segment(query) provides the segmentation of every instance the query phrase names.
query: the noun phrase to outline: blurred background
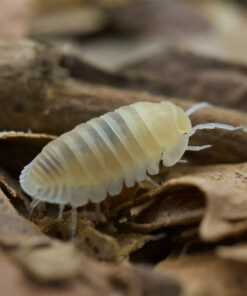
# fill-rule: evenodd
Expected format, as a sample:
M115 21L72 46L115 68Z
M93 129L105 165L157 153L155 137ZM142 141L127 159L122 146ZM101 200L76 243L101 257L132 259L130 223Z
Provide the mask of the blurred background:
M151 56L170 48L189 50L197 54L243 63L247 62L247 1L243 0L215 0L211 1L203 0L10 0L0 0L0 39L13 40L27 38L57 45L61 47L64 52L72 52L88 62L105 70L116 71L127 65Z

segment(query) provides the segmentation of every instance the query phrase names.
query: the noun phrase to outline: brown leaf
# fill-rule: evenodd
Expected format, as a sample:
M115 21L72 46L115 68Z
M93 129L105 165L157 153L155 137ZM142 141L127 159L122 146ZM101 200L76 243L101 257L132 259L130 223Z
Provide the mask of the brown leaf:
M156 230L171 226L178 225L184 225L189 224L200 221L203 215L204 211L204 200L201 195L197 191L187 187L178 185L179 186L174 185L174 187L165 191L164 187L156 193L151 193L152 198L155 199L152 204L148 206L135 218L133 222L125 223L125 227L130 230L135 231L149 233Z
M188 256L177 259L169 259L160 263L156 266L155 271L163 275L171 277L178 280L182 287L182 295L187 296L205 295L216 296L220 295L229 296L236 296L234 295L244 296L247 288L246 271L247 273L247 265L243 263L239 263L220 259L209 254L193 256Z
M226 237L243 233L247 228L247 200L246 196L247 164L240 164L238 165L226 165L214 166L194 167L190 166L186 168L178 169L174 168L174 171L167 175L167 181L156 190L148 193L154 201L153 204L149 205L131 222L126 224L128 228L136 230L148 232L172 225L182 225L200 220L202 215L203 216L199 231L201 238L206 241L216 241ZM206 209L204 209L204 197L206 200Z
M3 249L8 252L14 254L19 252L23 252L24 248L26 250L38 249L39 248L47 247L51 246L52 242L52 240L46 236L43 235L42 236L40 232L39 235L21 234L23 233L16 234L14 235L10 233L11 234L1 234L0 239L0 244Z
M98 226L96 230L92 227L88 226L83 228L79 227L78 232L80 233L77 237L76 246L85 253L92 257L102 261L122 262L127 259L130 254L142 248L146 243L150 241L155 240L155 236L149 235L145 235L136 233L122 234L115 233L108 233L104 227Z
M74 248L73 244L62 244L54 242L51 246L47 246L36 248L24 248L17 251L14 255L31 276L40 282L45 282L43 283L61 281L69 279L79 275L80 271L80 266L84 263L81 260L80 254Z
M119 232L115 226L111 224L111 220L109 220L99 224L96 229L91 216L90 218L90 213L85 212L85 208L82 212L78 212L78 222L75 240L76 247L84 253L99 260L107 261L120 262L124 260L132 253L140 249L145 243L156 239L156 236L136 233L130 233L126 234ZM64 240L70 240L71 236L71 211L64 213L62 220L51 218L47 216L43 217L42 215L38 216L34 214L34 219L33 219L41 231L47 235ZM40 209L35 209L36 213L40 214ZM45 214L50 214L49 212Z
M29 19L31 14L31 10L32 0L24 0L12 1L2 0L0 3L0 39L6 39L11 40L22 39L26 37L28 32L29 26Z
M109 261L116 261L118 260L119 246L115 238L109 235L100 232L93 228L89 226L87 227L79 230L80 234L79 239L77 243L78 248L82 249L85 253L100 260Z
M171 36L175 39L185 35L192 36L197 33L202 33L208 30L208 24L195 6L188 2L176 0L170 1L149 1L139 2L138 0L122 1L124 3L118 7L115 3L115 10L111 1L100 1L103 3L109 2L108 7L111 8L110 12L113 27L129 34L132 33L141 33L145 36L151 35L152 37L159 36L159 40L165 38L165 40L172 39Z
M49 142L56 138L53 136L42 134L37 134L17 132L0 132L0 167L4 168L14 176L19 178L19 174L23 167L31 161L37 154L41 152L42 148Z
M232 261L247 263L247 247L246 243L239 243L232 246L221 246L216 249L216 254L221 258L229 260L234 260Z
M16 235L20 234L31 235L35 235L40 234L40 231L31 223L27 220L20 216L16 211L13 206L10 202L8 198L0 188L0 236L3 234L11 234Z
M205 57L180 50L172 49L156 55L128 66L120 73L125 75L129 80L132 80L132 86L129 82L130 87L141 90L145 89L153 93L173 97L184 98L190 100L201 101L203 100L218 105L236 108L243 110L247 110L247 105L245 99L247 90L246 83L246 76L247 70L246 66L241 64L219 60L215 58Z
M27 217L28 210L29 206L29 201L27 197L23 194L22 195L22 190L17 180L13 177L8 174L5 170L1 169L0 170L0 187L5 194L8 198L10 202L14 205L15 209L19 211L19 213L20 213Z
M141 250L144 245L148 242L157 240L161 237L157 237L154 235L144 235L139 233L135 233L121 234L121 233L116 236L119 246L119 251L118 255L120 259L125 259L133 253L139 250Z
M103 206L103 211L107 218L110 218L119 217L120 215L127 216L129 215L129 209L134 206L140 203L143 203L144 199L147 199L147 197L140 194L140 191L144 191L137 185L133 186L135 187L130 188L126 188L125 186L120 194L116 196L108 196L105 201L102 202Z
M177 281L156 274L152 272L151 268L143 266L138 267L126 266L114 266L105 264L101 264L83 255L82 253L75 249L73 243L61 243L41 237L32 238L23 236L16 237L10 236L1 237L0 245L4 247L7 253L0 251L0 256L1 266L5 272L2 272L1 281L2 292L9 295L18 287L19 292L25 292L25 295L33 295L34 291L36 295L55 295L59 294L64 295L89 295L87 296L100 295L103 293L108 295L118 293L131 296L132 295L162 296L165 290L167 295L174 296L179 295L179 287ZM11 256L11 261L7 258L9 253ZM26 274L22 272L21 268L25 270Z
M215 241L228 236L237 235L246 231L247 224L246 215L247 204L246 191L247 165L244 164L237 165L216 167L215 174L206 176L197 182L201 191L206 192L207 204L206 212L200 227L200 235L204 240Z
M84 35L95 34L102 31L106 27L107 23L107 19L103 12L95 7L86 6L82 7L78 7L70 8L63 11L57 11L53 13L49 12L47 15L41 14L43 15L36 14L32 21L30 25L30 30L32 35L37 36L63 36Z

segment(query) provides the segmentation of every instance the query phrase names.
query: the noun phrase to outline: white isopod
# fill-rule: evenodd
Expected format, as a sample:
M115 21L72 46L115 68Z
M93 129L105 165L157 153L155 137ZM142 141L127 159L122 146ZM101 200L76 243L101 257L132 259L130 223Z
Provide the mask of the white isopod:
M72 237L75 234L77 217L77 208L86 204L91 201L97 205L106 198L108 193L113 196L120 193L124 184L128 187L132 187L135 183L147 180L152 181L148 175L155 175L159 173L159 166L161 159L164 166L172 166L180 160L186 150L198 151L209 147L212 145L196 146L188 146L189 137L198 130L220 128L228 130L234 130L240 128L218 123L206 123L192 127L189 117L193 112L209 105L205 103L198 103L185 112L179 107L168 101L164 101L160 103L140 102L121 107L113 112L109 112L97 118L92 119L85 123L77 125L74 129L62 135L45 146L40 154L35 157L32 162L23 169L20 176L20 183L23 190L34 198L30 206L30 215L32 215L32 209L41 201L53 203L60 205L59 217L61 217L65 204L70 204L72 208Z

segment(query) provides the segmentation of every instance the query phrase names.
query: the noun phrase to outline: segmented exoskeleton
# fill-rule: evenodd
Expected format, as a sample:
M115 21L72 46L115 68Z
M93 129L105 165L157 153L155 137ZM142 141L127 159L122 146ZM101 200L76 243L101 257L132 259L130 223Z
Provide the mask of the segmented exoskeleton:
M97 118L92 119L85 123L80 124L70 131L62 135L45 146L40 154L29 164L23 170L20 177L20 183L24 191L34 198L30 206L31 212L40 200L60 205L60 218L65 204L70 204L72 208L72 237L76 228L76 208L84 205L91 201L98 204L106 198L107 194L116 195L120 193L124 184L128 187L132 187L135 183L150 179L148 175L155 175L159 173L159 166L161 159L164 166L171 166L179 161L186 150L199 150L207 148L212 145L196 146L188 146L189 137L194 134L196 130L219 128L230 130L237 129L231 126L215 123L202 124L192 127L189 115L193 112L209 104L201 103L194 106L185 112L179 107L168 101L164 101L160 103L140 102L130 105L121 107L113 112L109 112Z

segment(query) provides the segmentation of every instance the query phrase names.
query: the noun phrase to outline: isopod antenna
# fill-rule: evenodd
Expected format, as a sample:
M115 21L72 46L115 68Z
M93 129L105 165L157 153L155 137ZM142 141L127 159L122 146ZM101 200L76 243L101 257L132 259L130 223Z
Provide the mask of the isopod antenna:
M189 116L193 113L201 109L212 105L208 104L210 103L205 102L201 102L201 103L196 104L189 108L185 113Z
M216 128L228 130L232 131L237 130L242 128L244 127L240 126L235 127L230 125L218 123L205 123L203 124L199 124L193 127L192 128L188 134L189 134L189 137L193 135L197 130L210 129L214 129Z

